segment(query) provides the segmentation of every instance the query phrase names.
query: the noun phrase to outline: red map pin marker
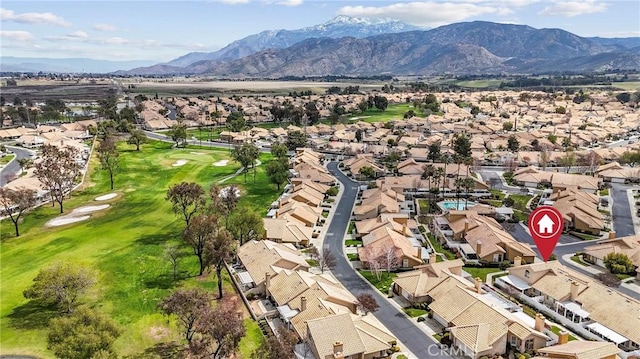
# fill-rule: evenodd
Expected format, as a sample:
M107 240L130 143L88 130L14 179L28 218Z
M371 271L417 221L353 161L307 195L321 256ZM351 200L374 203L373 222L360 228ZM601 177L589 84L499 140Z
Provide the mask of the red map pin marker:
M528 226L531 235L537 247L540 254L545 262L548 260L556 246L563 230L563 218L561 213L556 208L549 206L540 206L530 214L528 222Z

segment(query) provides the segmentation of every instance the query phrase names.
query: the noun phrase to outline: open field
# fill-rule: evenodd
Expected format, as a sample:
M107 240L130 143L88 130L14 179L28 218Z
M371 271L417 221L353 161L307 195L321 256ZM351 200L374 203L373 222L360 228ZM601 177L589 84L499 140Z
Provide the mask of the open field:
M156 308L157 303L175 288L197 286L214 289L216 285L214 274L195 279L197 260L189 248L182 246L184 255L179 264L179 279L173 280L169 262L163 258L163 246L168 243L181 243L179 238L185 224L172 213L170 205L164 198L168 186L183 181L195 181L207 187L211 183L232 174L240 167L232 161L226 166L212 166L214 162L229 159L227 152L199 149L195 155L192 149L171 149L171 143L152 142L143 146L140 152L132 151L130 146L121 145L121 172L115 176L117 197L99 202L93 201L96 197L110 193L107 175L102 171L96 171L97 160L93 158L86 189L76 193L65 204L65 213L85 205L110 204L109 208L92 214L92 218L82 222L55 228L46 228L43 224L59 215L56 208L46 205L26 215L21 227L22 236L14 239L11 232L2 231L0 274L2 285L0 296L0 355L13 354L35 355L45 358L53 357L46 349L47 321L58 314L28 303L22 294L40 269L56 261L68 259L87 264L98 273L99 283L85 302L119 322L124 332L114 345L120 355L139 355L159 344L180 339L176 323L161 315ZM241 190L240 205L248 206L264 215L268 206L277 196L274 186L269 184L262 166L257 169L256 185L251 184L252 175L248 176L246 187L241 176L229 180L224 184L237 183ZM254 348L260 333L256 323L249 320L246 326L253 339L242 340L241 351L244 355ZM188 161L182 167L171 166L179 160ZM228 279L224 287L229 291L234 291ZM261 160L265 163L271 157L266 153Z
M403 103L401 104L390 104L385 111L379 111L374 108L368 110L363 113L359 113L355 115L346 118L350 121L380 122L386 122L390 121L394 119L402 119L404 114L408 111L414 109L413 104Z
M481 80L459 81L453 83L461 87L478 88L497 87L505 80L495 79L485 79Z
M631 81L629 82L613 82L612 85L614 87L629 91L640 91L640 81Z
M383 83L332 82L298 81L269 81L259 80L253 81L249 80L237 81L191 81L184 79L182 80L173 80L165 82L154 82L150 81L136 82L129 82L123 79L122 84L125 89L130 84L136 87L130 91L137 93L148 94L153 94L157 92L159 96L169 96L173 95L177 96L191 94L195 95L204 94L223 94L227 93L244 94L287 94L294 91L311 91L317 94L324 94L326 89L333 86L343 87L350 86L359 86L364 90L379 89Z

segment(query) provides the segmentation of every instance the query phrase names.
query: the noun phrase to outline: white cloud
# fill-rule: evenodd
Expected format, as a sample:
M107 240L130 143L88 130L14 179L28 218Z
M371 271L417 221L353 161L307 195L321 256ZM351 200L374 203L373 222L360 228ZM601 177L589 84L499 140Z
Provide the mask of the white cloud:
M111 31L115 31L118 29L113 25L102 23L97 23L92 26L92 29L99 31L107 32Z
M231 5L246 4L250 2L250 0L216 0L214 1L218 2Z
M292 7L301 5L303 2L303 0L283 0L278 2L277 3L277 4L285 6L290 6Z
M87 33L86 33L82 31L74 31L76 32L72 32L68 34L67 33L67 37L74 38L86 38L88 37Z
M129 43L129 40L119 37L111 37L100 41L106 44L110 44L117 45L125 44Z
M513 10L500 6L495 6L483 5L487 2L480 3L480 4L456 2L444 2L427 1L423 2L397 3L384 6L345 6L338 10L338 14L353 16L376 17L387 17L394 18L409 23L417 25L434 27L461 21L484 14L491 14L504 16L513 14Z
M581 1L568 1L556 2L551 5L547 6L537 14L541 15L558 16L572 17L586 14L590 14L602 12L606 10L608 6L606 3L597 2L594 0L585 0Z
M26 41L33 40L34 38L32 34L26 31L16 31L0 30L0 38L3 38L11 40Z
M68 27L72 26L70 22L65 21L62 17L57 16L52 13L26 13L16 14L14 11L2 8L0 8L0 20L5 21L11 21L20 23L35 24L47 24Z

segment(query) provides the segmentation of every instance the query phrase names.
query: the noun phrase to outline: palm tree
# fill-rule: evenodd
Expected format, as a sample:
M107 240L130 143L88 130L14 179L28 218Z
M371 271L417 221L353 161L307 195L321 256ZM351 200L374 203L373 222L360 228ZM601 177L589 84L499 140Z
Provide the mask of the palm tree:
M464 178L460 177L457 177L454 182L456 189L457 208L459 208L460 198L460 188L464 186Z
M441 181L445 182L444 181L445 175L445 170L442 168L436 168L434 175L434 177L436 180L436 190L438 190L440 182ZM443 200L444 198L444 189L443 191ZM433 192L436 194L439 192L437 191Z
M443 175L442 190L443 196L443 200L444 198L445 189L445 185L447 174L447 166L449 162L449 157L448 155L444 157Z
M431 164L427 164L429 165L425 165L423 169L423 173L422 178L423 176L426 180L427 178L428 184L429 194L431 193L431 182L435 175L435 167ZM429 214L431 212L432 200L430 195L429 195L428 204L428 210Z
M465 201L465 210L467 209L468 203L469 190L475 187L475 183L474 179L470 177L467 177L463 179L463 188L464 186L466 192Z

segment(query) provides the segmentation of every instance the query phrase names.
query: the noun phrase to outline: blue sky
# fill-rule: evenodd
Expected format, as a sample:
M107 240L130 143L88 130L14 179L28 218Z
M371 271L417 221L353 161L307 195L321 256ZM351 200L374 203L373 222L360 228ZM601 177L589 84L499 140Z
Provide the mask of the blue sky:
M322 23L340 14L353 16L394 18L415 25L435 27L455 22L481 20L529 25L538 28L561 28L582 36L623 37L640 36L640 1L636 0L439 0L406 2L394 1L238 0L180 1L4 1L0 2L0 49L3 56L43 57L85 57L114 60L142 60L167 61L192 51L214 51L237 39L265 30L276 29L295 29Z

